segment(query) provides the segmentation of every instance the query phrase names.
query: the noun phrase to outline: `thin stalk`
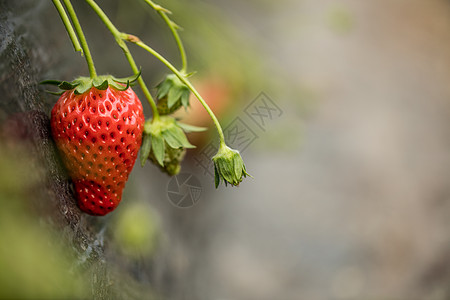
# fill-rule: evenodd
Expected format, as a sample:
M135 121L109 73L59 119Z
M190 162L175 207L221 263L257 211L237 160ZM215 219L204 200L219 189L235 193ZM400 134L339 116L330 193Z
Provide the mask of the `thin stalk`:
M70 18L75 28L75 31L79 39L86 61L87 62L90 75L91 79L97 77L97 74L95 68L89 48L84 34L76 14L70 1L71 0L63 0L65 6L68 12Z
M124 40L132 42L146 50L158 59L170 69L191 91L195 95L212 119L218 132L221 145L225 145L225 140L222 128L217 118L206 102L189 81L185 77L181 72L176 69L173 65L157 52L153 49L141 41L138 37L120 32L109 19L100 7L96 4L94 0L85 0L97 14L115 38L117 43L123 50L133 69L137 68L133 58ZM147 98L154 112L154 118L158 120L159 116L156 106L149 92ZM145 85L141 77L139 82L145 94L148 90Z
M77 52L79 51L83 56L83 51L80 45L79 41L75 32L68 16L63 6L60 1L61 0L52 0L59 14L64 25L73 45L75 51Z
M220 124L217 118L206 102L185 76L179 71L168 61L156 51L141 41L132 36L134 38L127 38L127 40L134 43L149 52L159 60L165 65L185 84L197 98L210 116L214 123L219 135L221 145L225 144L224 134Z
M186 72L187 68L187 62L186 53L184 47L177 30L177 26L166 14L171 12L156 4L153 1L149 0L144 0L147 4L151 6L163 19L168 26L175 40L179 50L182 64L182 68L181 68L180 72L184 74Z
M85 0L92 8L97 14L105 25L115 38L116 42L121 48L134 73L138 73L139 69L136 64L134 59L129 50L124 40L124 34L120 32L110 20L100 7L92 0ZM159 114L155 102L148 89L141 75L138 79L138 82L152 110L154 119L157 120L159 119Z

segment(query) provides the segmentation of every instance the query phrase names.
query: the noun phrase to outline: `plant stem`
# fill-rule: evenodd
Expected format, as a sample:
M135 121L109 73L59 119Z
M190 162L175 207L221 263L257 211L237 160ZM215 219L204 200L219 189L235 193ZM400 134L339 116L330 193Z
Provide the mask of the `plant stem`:
M70 1L71 0L63 0L64 4L65 5L71 20L75 28L75 31L79 39L86 61L87 62L90 75L91 78L95 78L97 76L95 68L90 51L89 50L87 42L76 14Z
M134 59L129 50L124 40L124 34L120 32L110 20L100 7L98 6L94 0L85 0L92 8L97 14L105 25L115 38L116 42L121 48L123 50L124 54L132 69L136 74L140 71L136 64ZM138 82L152 110L154 120L159 120L159 114L155 102L148 89L141 75L138 79Z
M109 19L100 7L96 4L94 0L85 0L94 10L115 38L117 43L123 50L131 66L136 73L137 71L137 67L131 54L125 42L125 40L136 44L149 52L169 68L191 91L198 99L212 119L218 132L221 146L226 144L222 128L217 118L206 102L189 81L186 79L184 74L179 71L168 61L156 51L144 43L136 36L120 32ZM139 77L138 81L152 108L153 109L154 117L157 120L159 116L155 103L141 77Z
M180 55L181 56L182 68L180 71L183 75L186 72L187 68L187 60L185 50L177 30L177 26L167 15L167 13L171 13L170 12L159 5L155 4L153 1L149 0L144 0L147 4L151 6L163 19L170 29L172 33L177 45L179 49Z
M157 52L153 49L138 39L134 38L127 38L127 40L134 43L149 52L159 60L165 65L185 84L197 98L203 106L210 116L214 123L219 135L221 145L225 144L224 134L220 124L217 118L206 102L185 76L173 66L173 65Z
M77 52L79 51L83 56L83 51L80 45L79 41L75 32L68 16L63 6L60 1L61 0L52 0L60 16L68 34L72 42L75 51Z

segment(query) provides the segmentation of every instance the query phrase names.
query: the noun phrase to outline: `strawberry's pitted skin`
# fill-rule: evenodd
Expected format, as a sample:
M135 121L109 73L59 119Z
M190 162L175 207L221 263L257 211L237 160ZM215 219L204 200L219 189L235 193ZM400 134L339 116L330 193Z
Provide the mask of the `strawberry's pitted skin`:
M53 108L51 114L51 127L53 137L62 157L64 163L74 183L79 207L85 212L92 215L104 215L114 210L120 202L123 189L137 157L142 140L143 125L145 121L141 102L131 88L121 92L110 85L106 90L100 90L94 87L82 94L78 95L72 89L63 93Z

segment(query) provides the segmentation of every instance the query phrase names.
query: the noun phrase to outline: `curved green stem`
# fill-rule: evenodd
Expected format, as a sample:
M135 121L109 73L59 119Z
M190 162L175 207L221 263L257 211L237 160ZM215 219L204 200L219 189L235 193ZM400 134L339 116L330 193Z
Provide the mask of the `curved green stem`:
M166 14L171 12L156 4L150 0L144 0L147 4L151 6L163 19L168 26L171 31L174 38L179 49L180 54L181 58L182 66L182 69L179 71L184 74L187 70L187 62L186 53L183 45L177 30L177 26Z
M117 43L123 50L132 68L136 72L137 68L133 58L124 40L134 43L151 53L171 70L191 91L195 95L212 119L218 132L221 146L225 144L224 134L220 124L217 118L206 102L198 92L182 73L176 69L173 65L157 52L153 49L144 43L136 36L120 32L109 19L100 7L96 4L94 0L85 0L94 10L115 38ZM150 106L152 107L155 119L160 118L155 104L141 76L138 80L144 93L149 101Z
M159 60L165 65L185 84L197 98L210 116L214 123L219 135L221 145L225 144L224 134L220 124L217 118L206 102L185 76L185 75L176 69L173 65L157 52L153 49L138 39L134 38L127 38L127 40L134 43L149 52Z
M64 8L60 1L61 0L52 0L61 18L64 25L73 45L75 51L80 52L83 54L83 51L81 47L77 36L70 21L69 17L68 17Z
M92 8L97 14L115 38L116 41L123 51L125 56L131 67L134 73L138 73L139 69L136 64L134 59L129 50L124 40L124 34L120 32L110 20L100 7L92 0L85 0ZM141 75L138 79L138 82L152 110L154 119L157 120L159 119L159 114L155 102L148 89Z
M68 12L70 18L75 28L75 31L79 39L86 61L87 62L90 75L91 78L95 78L97 76L94 64L92 58L91 54L88 47L87 42L76 14L70 1L71 0L63 0L64 4L65 5Z

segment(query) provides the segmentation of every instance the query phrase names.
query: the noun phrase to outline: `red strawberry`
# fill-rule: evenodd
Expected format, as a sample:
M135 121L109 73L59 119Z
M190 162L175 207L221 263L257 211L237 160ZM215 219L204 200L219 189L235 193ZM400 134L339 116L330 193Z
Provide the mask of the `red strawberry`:
M53 108L51 114L51 126L52 134L63 161L74 183L78 204L81 210L92 215L104 215L114 210L121 200L123 189L137 157L142 140L143 125L145 121L141 102L131 88L115 84L104 84L93 86L91 79L91 85L86 88L83 84L71 85L72 89L64 92ZM125 88L119 91L118 87ZM78 86L83 87L82 91Z

